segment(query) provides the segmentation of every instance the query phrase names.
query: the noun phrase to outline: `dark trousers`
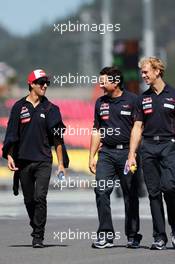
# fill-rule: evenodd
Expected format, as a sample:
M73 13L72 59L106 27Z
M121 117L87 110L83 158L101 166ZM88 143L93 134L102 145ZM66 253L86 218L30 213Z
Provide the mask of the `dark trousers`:
M23 193L24 197L24 201L30 220L30 224L33 229L32 236L35 237L39 237L43 239L44 239L44 234L47 215L47 203L46 198L48 190L49 182L51 174L51 163L47 162L36 162L24 161L20 161L19 165L20 171L20 178L21 186Z
M96 170L96 176L97 186L95 189L97 209L98 210L99 226L97 233L99 235L100 233L105 234L112 232L114 236L114 230L112 220L110 204L110 195L115 185L116 179L116 175L118 175L122 189L123 193L125 208L125 233L128 238L136 235L139 230L139 213L138 186L138 178L135 172L134 175L129 172L127 175L124 175L124 168L128 155L128 149L116 150L118 149L108 149L107 147L103 146L101 150L99 151L99 155Z
M167 208L168 220L169 223L172 228L172 232L175 233L175 143L171 142L152 142L144 140L142 148L142 158L144 177L146 185L148 190L152 217L153 223L153 238L157 239L161 238L167 241L167 238L165 230L165 217L164 212L163 201L162 197L164 196Z

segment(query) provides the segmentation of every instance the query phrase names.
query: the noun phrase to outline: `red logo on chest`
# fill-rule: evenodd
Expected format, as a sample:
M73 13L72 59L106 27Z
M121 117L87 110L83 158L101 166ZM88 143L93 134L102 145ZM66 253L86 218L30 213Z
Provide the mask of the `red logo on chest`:
M153 112L153 109L146 109L145 111L144 109L144 114L149 114Z

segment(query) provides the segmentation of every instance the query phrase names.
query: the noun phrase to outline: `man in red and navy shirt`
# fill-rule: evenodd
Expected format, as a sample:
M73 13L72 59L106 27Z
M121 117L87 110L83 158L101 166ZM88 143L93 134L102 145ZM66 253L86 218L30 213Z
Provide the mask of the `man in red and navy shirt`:
M42 69L38 69L31 72L28 77L29 93L27 96L16 102L12 108L8 124L3 149L3 157L8 159L8 168L15 172L14 177L14 182L19 178L20 180L25 204L30 220L30 224L33 229L32 235L33 237L33 247L43 247L44 234L47 215L47 203L46 198L48 190L50 177L51 176L52 160L51 146L54 144L58 160L58 170L63 172L68 165L68 160L65 162L63 150L64 150L63 134L65 127L62 120L59 108L48 101L45 95L47 88L50 84L47 74Z

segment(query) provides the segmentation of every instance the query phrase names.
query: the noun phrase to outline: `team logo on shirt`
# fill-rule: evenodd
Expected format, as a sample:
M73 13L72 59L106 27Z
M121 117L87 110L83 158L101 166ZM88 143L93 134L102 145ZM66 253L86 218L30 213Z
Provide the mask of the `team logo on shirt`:
M143 98L142 104L152 103L152 98L150 97L147 97Z
M175 99L171 97L167 98L164 99L166 100L163 105L164 108L175 109Z
M148 109L144 110L144 114L151 114L153 111L152 107L151 109Z
M45 118L45 114L42 113L41 112L40 117Z
M144 114L147 114L145 115L150 114L153 112L152 103L152 98L150 97L145 97L144 99L143 97L142 104Z
M100 107L100 115L102 120L108 120L109 118L109 103L102 103Z
M102 103L100 107L100 111L101 110L109 109L109 103Z
M100 112L101 117L103 115L109 115L109 110L104 110Z
M175 102L175 99L173 98L164 98L168 101L171 102Z
M106 120L110 119L109 118L109 110L102 110L100 113L101 119Z
M30 122L31 118L28 108L24 106L25 107L22 107L20 114L20 122L22 123L26 123Z
M120 112L121 115L130 116L131 115L131 111L130 111L132 107L131 105L127 104L123 105L120 107L122 108Z
M105 115L107 116L101 116L101 119L104 120L108 120L109 118L109 116Z
M152 108L152 104L147 104L143 105L143 110L147 109Z
M20 114L21 114L25 113L29 111L27 107L23 106L25 107L22 107Z
M126 105L122 105L123 108L128 109L132 107L128 104Z
M123 110L119 113L122 115L129 115L130 116L131 115L131 111L123 111Z
M165 108L174 109L175 107L174 105L166 103L164 103L164 106Z

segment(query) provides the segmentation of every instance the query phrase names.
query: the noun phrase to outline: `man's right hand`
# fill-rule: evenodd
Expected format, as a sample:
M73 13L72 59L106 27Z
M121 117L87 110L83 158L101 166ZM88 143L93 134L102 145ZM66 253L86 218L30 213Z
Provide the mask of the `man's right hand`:
M131 166L133 166L133 165L137 167L136 158L136 154L129 154L128 157L128 165L131 170Z
M12 171L17 171L18 169L15 165L14 159L13 159L11 155L9 155L7 156L8 160L8 168Z
M96 172L96 166L97 162L95 158L89 158L89 168L91 172L91 173L95 174Z

